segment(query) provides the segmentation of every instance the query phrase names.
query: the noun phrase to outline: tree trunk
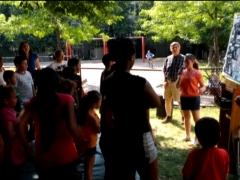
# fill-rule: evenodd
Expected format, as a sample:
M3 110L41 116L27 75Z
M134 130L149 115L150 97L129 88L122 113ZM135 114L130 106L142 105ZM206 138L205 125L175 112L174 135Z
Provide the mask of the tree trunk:
M214 47L215 51L214 58L215 56L214 60L215 66L218 67L219 65L219 50L218 35L218 29L216 26L214 29ZM219 9L215 8L215 15L214 19L215 17L215 21L217 21L218 10Z
M209 47L209 51L208 60L208 66L210 66L212 62L213 58L213 46L212 43Z
M58 50L59 49L61 49L61 44L60 31L58 27L56 29L57 43Z

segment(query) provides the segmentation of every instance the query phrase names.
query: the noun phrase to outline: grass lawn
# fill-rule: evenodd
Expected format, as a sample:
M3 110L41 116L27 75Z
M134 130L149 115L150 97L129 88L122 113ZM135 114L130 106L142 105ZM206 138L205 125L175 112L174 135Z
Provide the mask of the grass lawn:
M180 114L179 109L175 107L173 113L173 119L172 123L166 124L162 124L160 119L156 118L156 110L154 109L150 111L151 122L154 133L158 147L159 169L160 180L182 180L182 175L181 171L186 159L188 154L193 147L189 146L189 143L185 142L182 142L177 139L184 136L185 132L184 125L180 124L181 117ZM201 116L209 116L213 117L217 119L219 118L219 110L215 107L211 107L207 108L201 108ZM228 180L237 180L237 176L230 175ZM192 138L196 137L194 136L194 124L192 119L192 135L191 133Z

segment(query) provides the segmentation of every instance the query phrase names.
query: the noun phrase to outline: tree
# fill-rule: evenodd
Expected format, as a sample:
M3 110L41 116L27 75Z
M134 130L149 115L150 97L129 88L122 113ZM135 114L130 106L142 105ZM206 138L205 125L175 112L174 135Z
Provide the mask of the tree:
M61 38L71 44L81 44L82 41L88 41L96 35L101 35L104 37L106 37L104 33L100 33L100 29L96 25L99 21L103 21L103 19L105 23L112 24L123 17L111 15L110 17L110 12L117 9L116 3L105 1L106 2L78 1L18 1L16 2L6 1L1 3L6 5L6 4L14 6L18 8L24 12L19 16L11 15L7 20L4 25L0 27L0 32L5 35L8 39L12 39L21 33L26 34L31 34L37 37L42 38L54 32L56 33L57 40L58 44L58 48L61 49ZM82 7L77 11L76 6Z
M214 46L215 53L214 56L215 57L214 62L217 67L219 64L219 36L224 34L224 36L229 35L230 31L230 24L233 22L229 20L232 19L235 12L239 11L239 2L235 1L162 1L160 2L154 2L154 6L149 10L142 10L140 14L141 16L139 22L141 25L141 29L136 32L138 33L153 34L152 40L156 41L167 40L172 40L177 37L196 44L205 43L210 47ZM226 29L229 31L224 31Z

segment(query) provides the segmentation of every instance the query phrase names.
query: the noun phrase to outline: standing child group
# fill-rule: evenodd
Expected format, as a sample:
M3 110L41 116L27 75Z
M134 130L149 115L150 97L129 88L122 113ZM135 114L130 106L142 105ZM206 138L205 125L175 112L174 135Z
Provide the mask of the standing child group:
M48 67L41 70L38 55L33 53L27 42L20 43L19 54L14 60L16 72L4 70L2 57L0 62L0 131L4 144L4 155L1 179L20 179L21 164L28 160L34 163L40 179L55 179L74 180L76 175L76 165L82 156L84 160L84 180L92 180L93 169L99 132L101 132L100 145L105 162L105 180L128 180L135 179L135 173L138 172L142 180L158 180L158 164L157 147L154 142L151 125L147 114L150 108L160 106L160 100L150 84L145 78L132 75L130 71L135 62L135 49L132 41L124 38L108 41L109 54L104 55L102 60L105 68L100 78L100 93L96 91L83 92L80 70L81 66L78 59L71 58L68 62L64 61L63 51L57 50L54 56L54 61ZM191 125L190 121L191 113L195 122L195 135L194 144L200 143L203 147L191 151L182 170L183 178L187 180L214 179L226 179L229 172L229 158L226 151L215 147L220 137L219 124L214 118L200 118L200 96L205 90L202 74L198 69L196 58L192 54L180 55L180 43L174 42L170 47L173 54L167 58L164 64L165 92L167 117L165 119L165 123L171 122L172 118L170 114L172 108L169 103L172 99L178 101L182 115L182 121L185 125L186 135L180 140L190 141ZM27 136L29 123L34 128L35 150L34 155ZM146 56L149 60L149 66L154 55L149 51ZM96 114L95 109L100 109L101 118ZM36 77L32 78L33 72L37 72ZM238 98L236 103L240 102Z

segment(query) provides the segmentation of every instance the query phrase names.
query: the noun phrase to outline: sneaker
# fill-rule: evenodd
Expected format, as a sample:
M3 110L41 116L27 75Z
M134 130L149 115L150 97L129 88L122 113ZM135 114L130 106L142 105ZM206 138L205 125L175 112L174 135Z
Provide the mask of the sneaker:
M197 138L193 138L195 139L189 144L193 146L198 146L199 144L199 142Z
M169 116L167 116L162 123L168 123L172 121L172 118Z
M186 136L179 139L181 141L186 141L184 142L191 141L191 138Z

